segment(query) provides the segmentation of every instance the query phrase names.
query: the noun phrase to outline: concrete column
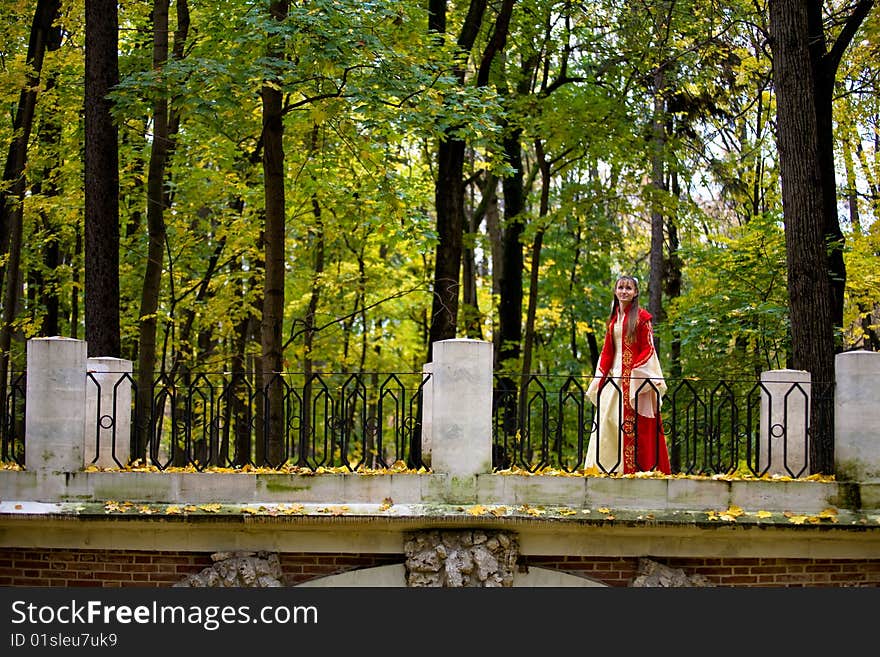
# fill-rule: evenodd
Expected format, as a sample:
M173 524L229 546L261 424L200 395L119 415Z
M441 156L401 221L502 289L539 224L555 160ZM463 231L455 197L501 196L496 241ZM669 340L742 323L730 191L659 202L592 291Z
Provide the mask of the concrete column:
M86 342L62 337L29 339L27 346L26 421L25 436L25 465L27 470L50 473L65 473L81 471L83 466L83 452L87 347Z
M431 467L432 434L433 416L433 363L427 363L423 365L422 370L426 382L422 388L422 408L421 439L421 455L422 461L426 467Z
M431 458L432 472L449 474L456 478L465 478L492 471L492 346L489 342L467 339L450 339L433 344L432 383Z
M834 457L836 477L841 480L868 482L880 482L880 382L880 353L860 350L836 354L835 359L836 380L835 385L835 434Z
M762 474L766 470L767 474L796 477L810 475L808 434L811 387L811 373L801 370L781 369L762 372L760 381L767 393L761 393L761 415L758 472Z
M125 466L130 459L132 396L132 361L109 357L87 358L88 373L86 384L86 404L83 455L85 466L94 465L104 468Z

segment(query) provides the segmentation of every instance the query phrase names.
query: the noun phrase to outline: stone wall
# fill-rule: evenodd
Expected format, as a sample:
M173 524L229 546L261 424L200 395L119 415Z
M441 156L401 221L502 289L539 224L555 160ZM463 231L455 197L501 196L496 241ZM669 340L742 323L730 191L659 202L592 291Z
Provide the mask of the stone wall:
M406 580L409 587L512 587L519 552L519 545L516 535L508 532L476 530L446 531L433 530L408 534L405 542L406 566Z

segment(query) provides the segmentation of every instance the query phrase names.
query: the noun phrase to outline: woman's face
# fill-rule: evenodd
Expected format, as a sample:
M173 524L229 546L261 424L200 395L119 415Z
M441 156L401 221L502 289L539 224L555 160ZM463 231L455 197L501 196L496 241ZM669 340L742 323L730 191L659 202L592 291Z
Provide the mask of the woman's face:
M617 298L622 305L626 306L637 296L638 292L637 288L634 282L628 279L621 279L617 281L615 289L615 294Z

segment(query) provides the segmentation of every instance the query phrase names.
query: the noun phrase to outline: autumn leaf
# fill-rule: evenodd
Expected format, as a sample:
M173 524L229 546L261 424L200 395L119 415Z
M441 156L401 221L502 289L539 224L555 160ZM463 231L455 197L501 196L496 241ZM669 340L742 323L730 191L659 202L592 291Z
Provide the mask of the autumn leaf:
M318 509L318 512L323 513L328 513L335 516L343 515L345 513L349 511L349 507L344 505L339 506L330 506Z
M718 514L719 519L729 522L735 522L737 518L745 512L739 507L732 504L727 510L722 512Z
M470 515L481 515L486 513L486 508L481 505L476 505L467 509L467 513Z
M760 510L754 514L759 518L767 518L772 516L772 513L764 510Z
M784 511L783 515L788 518L789 522L794 524L801 525L805 523L807 519L807 515L800 515L789 511Z
M392 498L388 497L383 500L383 501L379 508L380 511L385 511L391 507L392 505L393 507L393 502Z
M182 512L180 507L176 505L169 505L165 510L165 514L170 515L174 515L181 514Z
M217 512L221 510L221 505L217 503L212 504L206 504L198 505L198 509L209 512Z

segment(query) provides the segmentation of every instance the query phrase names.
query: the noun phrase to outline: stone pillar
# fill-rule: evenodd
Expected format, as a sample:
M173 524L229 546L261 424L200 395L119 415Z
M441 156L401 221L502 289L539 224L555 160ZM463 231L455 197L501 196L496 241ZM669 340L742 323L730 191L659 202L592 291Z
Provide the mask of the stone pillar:
M30 339L27 344L26 415L25 442L25 466L27 470L48 473L67 473L81 471L83 466L83 451L87 347L86 342L62 337Z
M88 373L86 384L86 405L83 454L84 466L93 465L104 468L124 467L130 460L131 444L132 380L133 363L129 360L109 357L87 358Z
M760 439L757 458L758 473L794 477L810 475L808 434L811 387L811 373L801 370L781 369L762 372L761 382L765 391L761 393Z
M429 468L431 467L432 434L433 418L433 363L425 363L422 368L423 377L426 381L422 389L422 401L421 446L421 458L424 465Z
M431 459L433 473L449 473L455 478L465 478L492 472L492 346L489 342L467 339L452 339L436 342L433 347L432 380Z
M880 353L860 350L836 354L835 359L836 376L834 406L835 410L834 455L835 476L841 480L868 482L880 482L880 382Z

